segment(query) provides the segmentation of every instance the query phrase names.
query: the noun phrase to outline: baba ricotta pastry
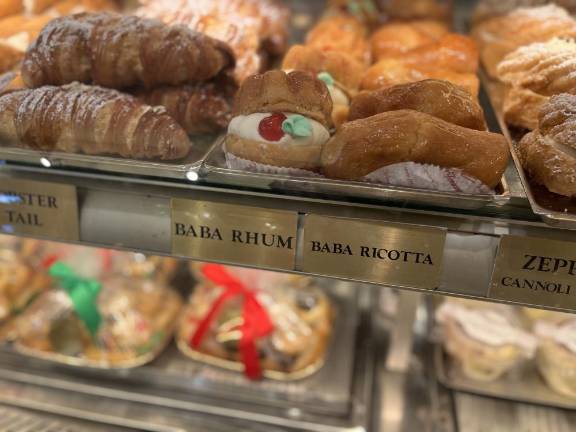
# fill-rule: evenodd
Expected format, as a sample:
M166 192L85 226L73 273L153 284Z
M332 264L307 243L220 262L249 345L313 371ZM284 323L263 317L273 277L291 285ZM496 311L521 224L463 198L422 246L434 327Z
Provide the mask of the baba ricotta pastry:
M576 398L576 321L572 318L563 322L539 321L535 324L534 329L535 334L539 337L540 343L537 358L537 364L540 372L549 386L558 393L571 398Z
M494 381L515 367L523 360L533 358L537 348L537 342L536 338L521 328L519 322L511 309L505 307L483 308L477 309L453 302L447 301L437 310L436 319L441 324L444 335L444 346L448 354L455 359L465 375L472 379L482 381Z
M330 137L332 102L327 86L319 79L309 73L297 71L287 73L283 71L278 70L251 77L242 84L235 99L232 118L224 146L228 168L262 173L292 175L309 175L320 171L320 160L323 147Z

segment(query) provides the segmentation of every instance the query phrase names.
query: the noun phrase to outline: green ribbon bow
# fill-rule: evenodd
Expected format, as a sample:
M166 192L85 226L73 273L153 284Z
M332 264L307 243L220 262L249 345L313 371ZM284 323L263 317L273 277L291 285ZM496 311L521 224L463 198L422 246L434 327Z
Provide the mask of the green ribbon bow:
M348 0L348 11L352 14L358 16L363 14L363 12L370 14L377 14L377 9L372 0Z
M293 137L308 137L312 135L312 125L308 119L301 115L291 115L283 122L282 126L282 130L287 134Z
M102 319L97 304L97 298L101 290L101 284L96 280L82 277L78 275L67 265L61 262L57 262L50 267L49 274L54 278L59 280L61 287L65 290L72 302L75 311L90 333L94 337L99 329Z
M318 79L319 79L324 82L327 86L334 86L335 82L335 81L331 74L327 72L322 72L317 75Z

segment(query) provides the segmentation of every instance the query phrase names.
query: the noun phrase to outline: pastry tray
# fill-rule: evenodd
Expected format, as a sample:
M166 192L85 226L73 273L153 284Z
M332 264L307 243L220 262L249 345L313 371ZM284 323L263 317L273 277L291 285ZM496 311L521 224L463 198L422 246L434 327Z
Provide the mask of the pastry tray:
M506 374L497 381L489 382L476 381L465 376L454 360L447 355L440 344L436 344L434 355L435 368L438 381L447 388L457 391L495 398L572 410L576 410L576 400L565 397L557 393L549 387L539 373L534 362L528 362L523 366Z
M49 152L0 146L0 160L24 163L47 168L53 167L57 168L86 170L128 175L167 178L183 180L190 179L190 173L194 173L192 178L196 180L202 161L208 153L216 140L216 135L200 135L191 137L193 144L190 154L184 159L179 161L145 161L125 158L56 152Z
M357 286L346 282L326 281L337 314L334 322L333 335L339 336L332 339L328 347L325 364L319 371L307 378L290 382L266 380L254 382L248 380L240 373L225 370L193 361L181 354L172 343L155 361L138 368L121 370L80 367L45 361L37 357L24 357L8 344L0 348L0 369L7 363L20 367L24 361L29 369L47 370L66 379L94 381L103 386L146 384L185 398L192 394L195 396L239 401L282 409L288 404L305 412L312 412L329 416L338 416L348 414L352 401L351 397L354 378L354 371L360 315Z
M227 168L223 146L224 138L221 138L212 148L201 169L201 178L209 183L282 193L288 192L320 197L333 197L339 199L363 200L371 202L381 202L407 205L445 208L461 210L476 210L489 206L503 206L510 200L510 193L505 176L498 186L496 194L470 194L445 192L380 185L358 182L350 182L334 180L319 177L313 178L296 177L272 174L263 174L231 169Z
M514 163L519 174L520 179L533 213L540 217L546 224L559 228L576 229L576 201L566 197L550 192L543 186L532 183L529 177L523 168L516 151L516 147L521 138L521 133L513 128L509 128L504 118L502 110L503 85L484 76L483 80L488 92L492 106L501 129L508 142Z

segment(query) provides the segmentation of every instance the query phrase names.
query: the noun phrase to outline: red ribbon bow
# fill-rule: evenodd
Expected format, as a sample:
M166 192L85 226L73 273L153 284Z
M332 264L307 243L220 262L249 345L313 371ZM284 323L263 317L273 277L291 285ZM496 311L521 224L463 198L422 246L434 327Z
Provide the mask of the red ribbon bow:
M254 291L249 289L239 280L226 271L224 265L208 264L202 268L202 272L205 277L219 287L224 289L223 293L214 301L208 313L200 322L190 341L191 348L198 348L214 320L218 315L223 305L232 298L239 296L243 297L243 307L242 316L243 322L240 328L241 336L239 347L241 358L245 368L245 375L251 379L259 379L262 375L256 341L260 338L267 336L275 329L266 309L259 302Z

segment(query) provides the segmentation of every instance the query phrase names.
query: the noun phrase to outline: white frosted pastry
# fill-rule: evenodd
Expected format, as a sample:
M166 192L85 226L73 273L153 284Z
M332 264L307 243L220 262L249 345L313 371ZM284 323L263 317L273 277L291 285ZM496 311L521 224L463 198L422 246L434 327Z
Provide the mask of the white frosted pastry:
M477 309L461 303L447 301L437 310L436 319L442 325L445 349L460 365L465 375L472 379L482 381L491 381L497 379L520 363L523 360L533 358L537 347L536 338L522 329L510 308L498 306Z

